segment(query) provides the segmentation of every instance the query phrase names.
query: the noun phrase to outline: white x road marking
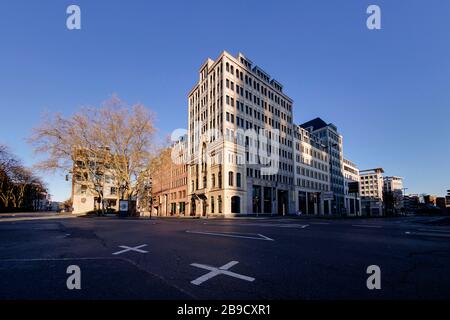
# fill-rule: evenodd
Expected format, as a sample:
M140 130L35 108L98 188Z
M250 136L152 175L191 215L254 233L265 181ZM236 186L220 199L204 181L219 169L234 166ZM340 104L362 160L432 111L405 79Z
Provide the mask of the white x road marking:
M204 264L192 263L191 266L193 266L207 270L211 271L210 272L190 282L195 285L199 285L208 280L218 275L222 274L226 275L243 280L251 282L255 280L255 278L250 277L233 272L227 270L229 269L240 262L237 261L232 261L218 268L209 266Z
M118 255L129 251L133 251L141 253L148 253L148 251L143 250L139 249L148 245L147 244L143 244L135 247L132 247L122 245L118 247L125 249L124 250L118 251L113 253L113 255Z

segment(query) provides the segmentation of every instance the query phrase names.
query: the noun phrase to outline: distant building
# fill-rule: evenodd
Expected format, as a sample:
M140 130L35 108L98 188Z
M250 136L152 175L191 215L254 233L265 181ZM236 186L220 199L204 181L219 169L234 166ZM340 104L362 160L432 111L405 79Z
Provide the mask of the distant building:
M425 195L423 196L424 202L425 204L429 204L435 206L437 206L437 199L438 197L434 195Z
M43 191L39 193L33 201L32 203L33 209L33 211L49 211L49 206L51 202L51 196L48 192L44 191Z
M404 212L403 199L403 178L398 176L384 176L383 179L383 199L385 211L385 215L393 215L400 214Z
M447 194L445 198L445 203L447 208L450 208L450 190L447 190Z
M343 214L346 212L345 203L345 187L343 155L343 137L338 131L336 126L331 123L327 123L320 118L316 118L300 125L302 127L319 137L327 147L329 158L330 186L330 191L332 192L331 211L332 214Z
M383 216L383 176L384 170L381 168L374 168L376 169L360 170L361 190L361 202L363 215L372 216Z
M442 209L446 209L445 197L437 197L436 200L436 206Z
M152 177L152 187L151 191L152 199L152 215L159 216L182 216L190 214L189 207L189 202L187 194L187 172L188 168L186 154L186 136L184 136L171 147L163 151L158 167L153 169L154 173Z
M384 177L383 178L383 187L385 192L391 192L397 190L403 191L403 178L398 176L386 176Z
M349 215L361 215L361 203L360 192L361 194L360 185L360 174L359 170L356 165L351 161L347 159L344 159L344 167L345 189L345 206Z
M417 194L407 194L409 195L404 195L403 199L404 209L406 214L415 214L418 212L419 208L420 200L420 196Z
M437 197L436 200L436 206L440 208L442 212L442 213L447 214L445 213L450 213L450 207L449 210L446 206L446 201L445 197Z

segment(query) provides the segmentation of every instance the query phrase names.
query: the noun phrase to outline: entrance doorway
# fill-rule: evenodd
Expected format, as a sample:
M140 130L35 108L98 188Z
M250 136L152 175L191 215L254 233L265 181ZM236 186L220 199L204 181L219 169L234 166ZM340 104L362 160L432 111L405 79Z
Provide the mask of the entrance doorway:
M288 212L288 192L285 190L278 190L277 194L278 198L278 215L286 215Z
M240 213L240 197L238 196L232 196L231 199L231 212L234 213Z

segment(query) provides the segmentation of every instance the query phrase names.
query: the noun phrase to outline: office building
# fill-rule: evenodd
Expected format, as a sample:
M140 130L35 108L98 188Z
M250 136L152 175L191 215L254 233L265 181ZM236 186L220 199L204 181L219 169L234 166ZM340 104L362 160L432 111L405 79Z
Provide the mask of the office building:
M152 172L152 178L151 191L152 199L151 204L152 208L151 215L156 216L185 216L190 214L189 209L189 200L187 196L188 167L187 162L187 136L183 136L170 147L166 149L161 153L159 158L154 161L155 165L151 168Z
M345 205L347 214L357 216L361 215L360 180L360 174L356 164L351 161L347 159L344 159L344 170L345 192Z
M216 60L207 59L200 68L198 82L188 94L188 149L189 153L188 192L191 214L200 216L215 215L231 215L248 214L252 215L269 214L287 215L296 213L294 182L292 99L284 93L282 84L276 80L242 54L235 57L223 51Z
M329 161L330 183L330 190L333 194L331 204L331 210L332 214L343 214L346 212L345 203L345 183L344 174L343 151L343 137L338 131L336 126L331 123L327 123L320 118L316 118L300 125L300 126L321 139L328 149Z
M319 137L300 126L294 125L294 154L295 172L294 176L296 201L297 201L296 207L299 214L318 215L326 215L330 214L332 195L330 198L329 162L328 157L328 151L327 147Z
M396 215L404 213L403 196L403 178L398 176L384 176L383 179L383 197L385 213L387 215Z
M383 176L384 170L381 168L374 168L376 169L360 170L361 192L361 199L362 211L363 215L372 216L383 216L383 183L384 185Z
M72 189L73 213L78 214L103 209L107 212L116 212L119 208L119 196L120 190L114 177L114 173L110 167L108 161L110 154L109 149L105 147L104 152L97 152L95 156L90 154L87 150L77 150L75 156L76 161L74 162L72 172Z

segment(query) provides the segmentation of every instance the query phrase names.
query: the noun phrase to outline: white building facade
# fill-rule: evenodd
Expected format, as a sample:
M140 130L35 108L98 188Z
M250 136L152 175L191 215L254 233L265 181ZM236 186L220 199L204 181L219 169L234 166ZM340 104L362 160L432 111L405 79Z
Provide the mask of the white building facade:
M294 125L294 144L295 178L296 206L299 214L314 215L326 215L330 214L331 202L330 196L329 163L327 148L321 139L300 126Z
M345 186L343 158L343 137L338 131L336 126L331 123L327 123L320 118L316 118L301 125L301 126L315 135L323 141L327 148L329 162L330 186L330 191L332 192L331 211L332 214L342 215L346 212L345 201Z
M356 164L351 161L347 159L344 159L344 167L345 189L345 205L348 215L359 216L362 214L361 209L361 200L360 196L361 192L360 187L360 174Z
M374 169L360 170L361 192L361 196L362 214L368 216L383 216L383 186L384 182L383 177L384 170L381 168L376 168Z
M200 216L215 215L227 215L294 214L296 210L294 179L292 101L284 92L281 84L241 54L235 57L224 51L215 61L209 59L200 67L199 80L188 96L188 147L189 151L188 194L190 198L191 214Z

